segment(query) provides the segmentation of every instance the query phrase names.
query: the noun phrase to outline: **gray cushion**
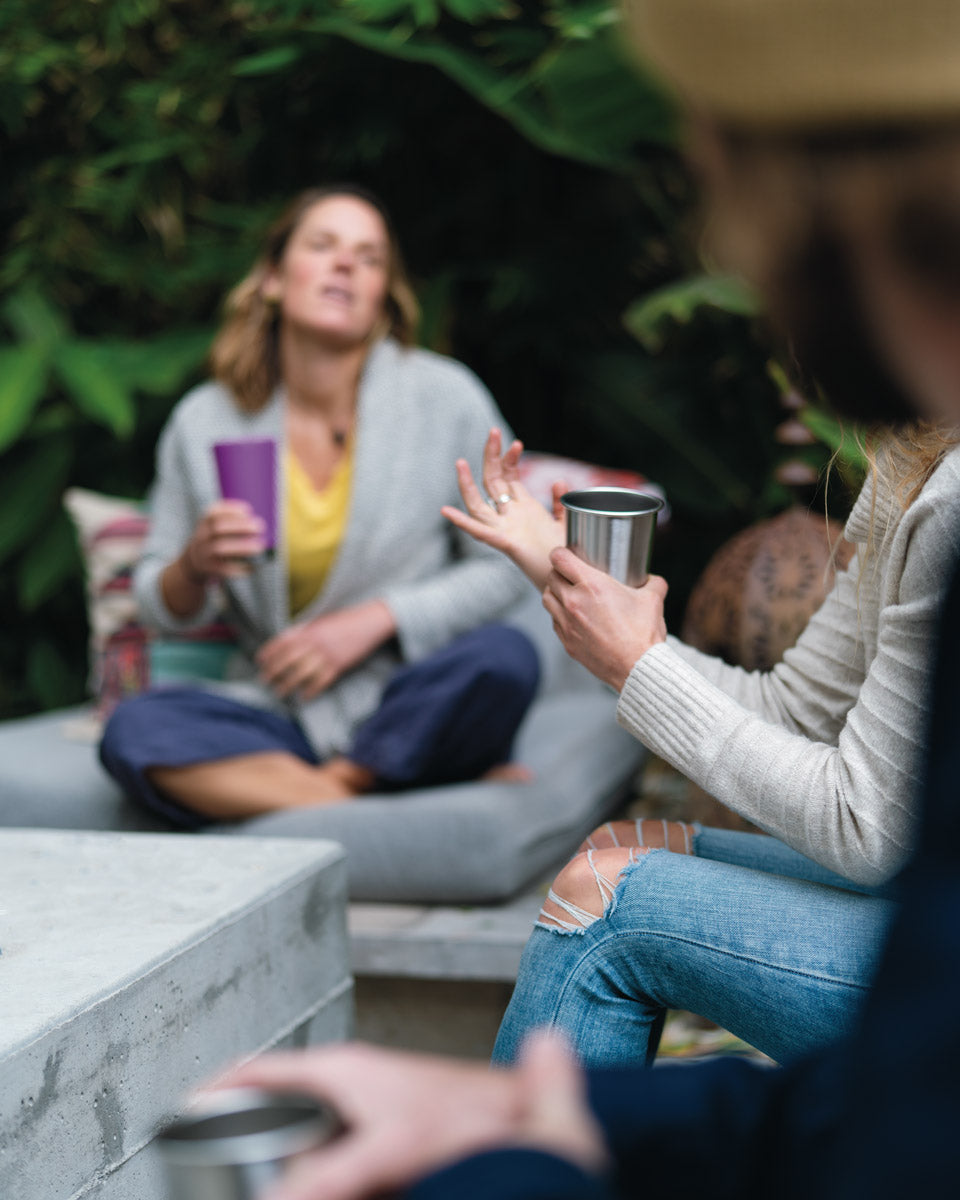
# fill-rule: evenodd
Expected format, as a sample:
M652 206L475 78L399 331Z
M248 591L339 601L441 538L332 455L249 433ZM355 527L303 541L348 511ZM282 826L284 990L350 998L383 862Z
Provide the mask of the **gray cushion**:
M544 667L540 691L519 733L515 757L535 772L532 784L471 783L366 797L356 803L287 810L238 824L209 827L214 834L331 838L347 849L350 893L353 899L418 902L473 902L506 898L566 858L592 827L612 815L643 760L644 748L615 724L615 696L564 655L536 598L523 604L513 619L537 641ZM164 830L170 826L128 802L99 765L91 733L82 738L86 710L74 708L0 724L0 825L105 830Z

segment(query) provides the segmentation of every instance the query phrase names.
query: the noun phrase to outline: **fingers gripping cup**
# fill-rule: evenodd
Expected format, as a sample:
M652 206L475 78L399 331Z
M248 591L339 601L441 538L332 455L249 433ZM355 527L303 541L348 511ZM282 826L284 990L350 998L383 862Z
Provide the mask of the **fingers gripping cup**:
M640 587L646 580L652 536L657 514L664 504L661 499L628 488L612 487L594 487L565 493L560 499L567 512L567 546L583 560L629 586Z
M161 1127L155 1143L165 1166L169 1200L256 1200L266 1186L278 1180L292 1159L303 1152L318 1149L342 1132L342 1124L333 1109L308 1096L270 1092L254 1088L235 1088L209 1094L193 1104L185 1113Z
M270 438L217 442L213 447L221 493L223 499L244 500L265 523L264 540L267 553L272 552L276 544L277 485L277 460L276 443Z

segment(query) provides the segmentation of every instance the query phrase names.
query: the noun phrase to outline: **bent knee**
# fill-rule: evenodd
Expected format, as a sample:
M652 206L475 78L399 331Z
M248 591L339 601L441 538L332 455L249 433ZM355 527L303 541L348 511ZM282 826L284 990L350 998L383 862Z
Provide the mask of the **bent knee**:
M579 850L604 850L614 847L629 847L664 848L674 853L693 854L695 829L692 824L653 818L607 822L593 831L580 846Z
M555 928L571 928L571 916L575 925L585 927L605 914L611 903L615 889L625 868L647 850L637 847L620 847L610 849L578 853L559 872L543 906L538 923Z
M126 750L136 738L144 720L148 719L146 694L126 698L119 703L107 719L101 735L100 750L101 757L112 760L123 758Z
M531 639L519 629L505 624L494 623L475 631L476 640L483 648L483 661L482 676L487 681L532 692L537 688L540 676L540 662L538 653Z

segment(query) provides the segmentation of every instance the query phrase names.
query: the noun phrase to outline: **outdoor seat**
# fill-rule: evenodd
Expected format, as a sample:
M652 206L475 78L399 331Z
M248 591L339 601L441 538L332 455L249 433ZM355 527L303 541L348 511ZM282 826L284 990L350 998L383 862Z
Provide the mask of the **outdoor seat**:
M543 664L541 687L518 735L515 758L533 770L533 782L478 782L367 796L354 803L292 809L238 823L210 825L205 832L215 835L320 838L341 842L347 852L350 897L359 900L455 903L497 901L512 896L570 855L589 830L615 812L644 760L644 748L615 724L616 696L565 655L533 590L509 618L536 640ZM129 802L99 764L90 707L59 711L0 723L0 826L127 831L170 831L170 825Z

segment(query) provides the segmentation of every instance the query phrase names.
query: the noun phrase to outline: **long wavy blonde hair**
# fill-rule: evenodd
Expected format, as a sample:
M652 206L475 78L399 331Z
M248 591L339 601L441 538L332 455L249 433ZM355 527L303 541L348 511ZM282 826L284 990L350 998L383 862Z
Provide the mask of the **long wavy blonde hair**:
M405 268L393 222L376 195L357 185L347 183L311 188L299 194L267 231L261 253L246 276L230 291L225 302L225 318L209 352L213 376L230 390L241 410L252 412L264 407L280 380L279 343L280 314L278 308L263 298L263 285L270 271L279 266L290 238L311 209L326 198L352 196L373 207L384 222L389 244L388 283L383 318L371 335L371 341L389 334L405 346L413 343L419 318L419 307Z
M917 422L865 441L864 450L874 478L882 471L888 478L896 501L902 510L909 509L942 459L960 440L958 431L926 422Z

